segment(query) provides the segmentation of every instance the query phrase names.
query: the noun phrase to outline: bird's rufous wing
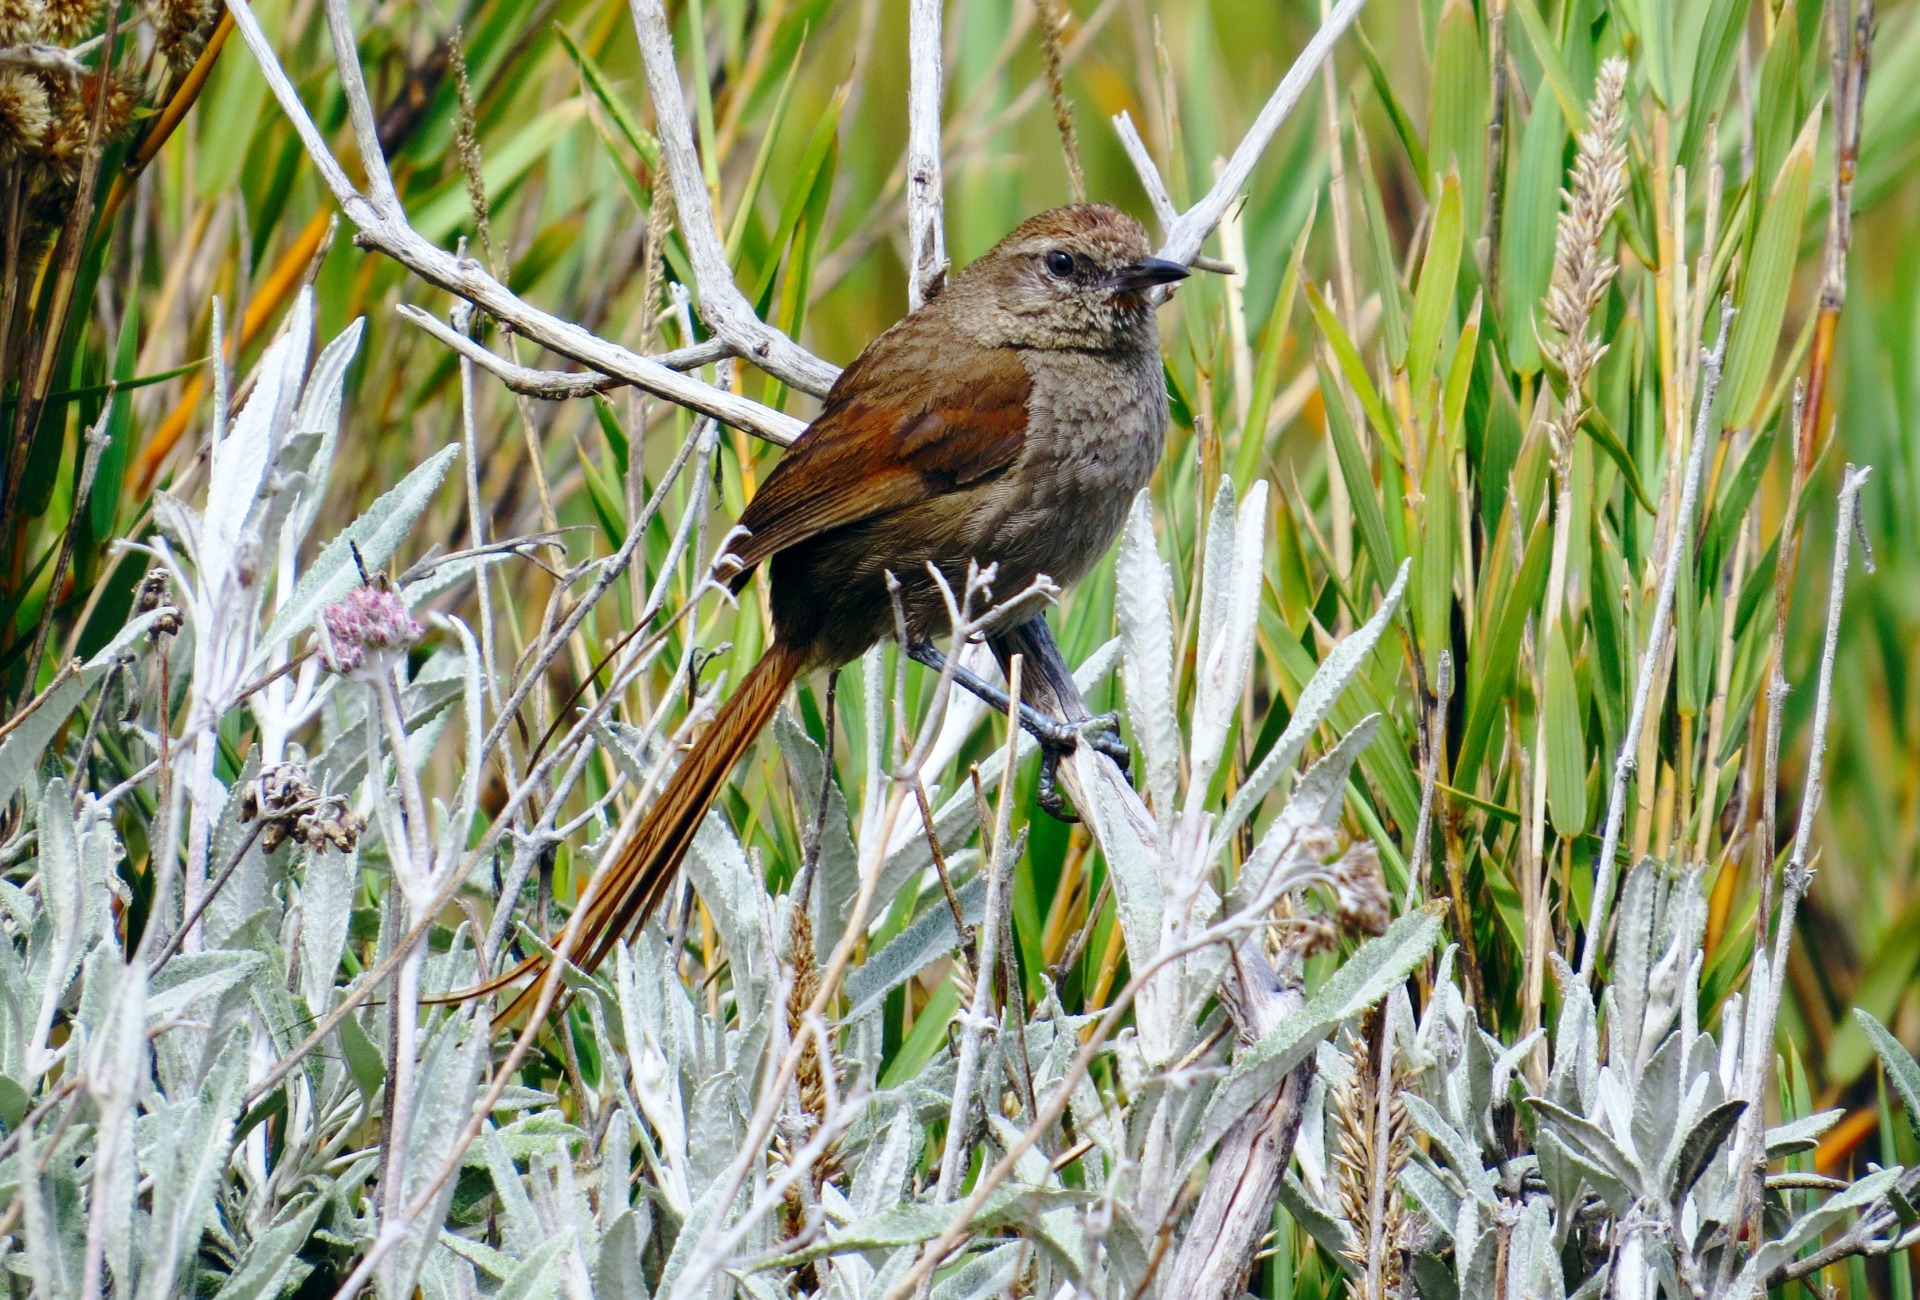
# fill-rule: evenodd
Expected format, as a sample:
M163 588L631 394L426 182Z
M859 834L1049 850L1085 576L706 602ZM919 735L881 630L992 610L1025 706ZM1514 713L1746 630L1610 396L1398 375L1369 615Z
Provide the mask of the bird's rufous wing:
M747 535L736 540L727 554L738 567L732 579L736 589L759 562L806 539L981 483L1010 467L1024 446L1031 379L1017 352L1009 349L936 349L904 330L883 336L846 371L829 394L824 409L768 477L739 520Z

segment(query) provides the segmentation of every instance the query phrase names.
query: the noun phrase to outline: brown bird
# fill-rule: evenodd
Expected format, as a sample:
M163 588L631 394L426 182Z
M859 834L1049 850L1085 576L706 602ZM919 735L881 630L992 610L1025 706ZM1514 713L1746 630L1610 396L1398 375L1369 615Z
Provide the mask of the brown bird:
M949 616L929 564L961 591L970 561L997 566L996 589L1014 594L1043 574L1062 586L1076 582L1109 547L1161 456L1168 406L1154 314L1154 288L1186 277L1185 265L1153 257L1142 225L1111 206L1084 204L1051 210L1029 219L950 281L940 294L878 337L838 378L818 416L774 469L739 521L743 530L718 563L737 590L762 562L769 564L773 642L673 774L631 840L593 883L574 946L576 964L590 972L659 905L713 800L800 672L838 668L897 630L887 574L899 581L910 656L935 668L944 662L932 639L949 630ZM1022 721L1055 754L1076 744L1082 730L1026 708ZM983 681L961 673L959 683L1006 708L1005 696ZM545 967L537 956L488 984L492 990ZM1111 734L1089 739L1124 762L1125 750ZM533 1001L537 980L501 1016L509 1019Z

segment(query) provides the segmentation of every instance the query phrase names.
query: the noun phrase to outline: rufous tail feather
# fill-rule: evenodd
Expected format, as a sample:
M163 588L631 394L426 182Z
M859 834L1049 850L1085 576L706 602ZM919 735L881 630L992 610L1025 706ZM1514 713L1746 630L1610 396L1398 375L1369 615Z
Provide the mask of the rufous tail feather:
M623 937L638 929L662 902L707 812L736 765L771 718L803 662L798 652L778 642L767 650L677 768L631 838L591 883L586 912L580 916L571 948L573 965L590 973L600 965ZM494 1017L497 1027L535 1006L549 964L546 956L538 953L481 985L447 996L446 1001L460 1001L500 990L526 976L534 976L506 1008ZM550 942L557 949L565 933Z

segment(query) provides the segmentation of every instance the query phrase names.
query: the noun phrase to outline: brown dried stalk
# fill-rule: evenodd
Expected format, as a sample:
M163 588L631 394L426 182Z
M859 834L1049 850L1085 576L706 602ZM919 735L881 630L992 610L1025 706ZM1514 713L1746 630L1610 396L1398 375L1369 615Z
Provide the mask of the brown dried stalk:
M1398 1291L1402 1264L1401 1240L1405 1217L1403 1200L1393 1193L1411 1150L1410 1128L1401 1096L1406 1072L1393 1055L1383 1006L1376 1006L1363 1021L1361 1034L1350 1038L1346 1054L1352 1071L1335 1096L1336 1149L1334 1164L1337 1197L1352 1231L1344 1252L1362 1271L1349 1281L1349 1295L1361 1300L1382 1300Z
M1073 107L1064 87L1064 44L1069 15L1061 0L1034 0L1038 15L1043 63L1057 130L1060 137L1072 196L1076 203L1086 202L1088 193L1081 160Z

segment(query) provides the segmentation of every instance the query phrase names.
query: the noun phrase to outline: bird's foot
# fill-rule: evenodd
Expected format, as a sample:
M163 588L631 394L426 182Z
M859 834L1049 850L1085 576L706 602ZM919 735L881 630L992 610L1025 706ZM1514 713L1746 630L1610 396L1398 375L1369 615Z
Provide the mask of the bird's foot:
M1037 797L1040 808L1058 821L1077 822L1081 819L1069 810L1058 785L1058 770L1060 759L1084 743L1112 760L1124 775L1130 773L1131 751L1118 734L1119 718L1117 713L1110 712L1071 722L1040 716L1041 726L1028 726L1042 746L1042 761L1039 775Z

